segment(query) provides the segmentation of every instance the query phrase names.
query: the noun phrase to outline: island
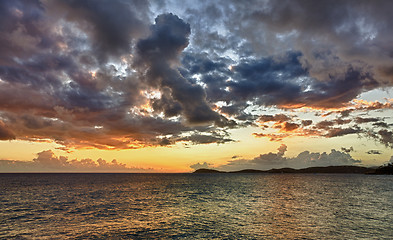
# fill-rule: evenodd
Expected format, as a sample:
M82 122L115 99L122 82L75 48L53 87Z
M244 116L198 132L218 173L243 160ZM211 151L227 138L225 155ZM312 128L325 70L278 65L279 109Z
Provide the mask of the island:
M238 173L312 173L341 174L339 173L346 174L376 174L393 175L393 164L389 162L389 164L375 168L370 167L354 166L350 165L344 166L338 166L316 167L311 167L299 169L287 168L273 169L267 170L247 169L236 171L218 171L220 170L202 168L195 171L192 173L233 173L231 174Z

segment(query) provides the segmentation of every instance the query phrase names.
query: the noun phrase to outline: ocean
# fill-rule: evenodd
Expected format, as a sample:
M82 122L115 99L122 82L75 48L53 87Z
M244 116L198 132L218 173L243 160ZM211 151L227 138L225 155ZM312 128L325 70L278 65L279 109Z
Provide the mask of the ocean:
M247 239L393 239L393 176L386 176L351 174L0 174L0 239L7 239Z

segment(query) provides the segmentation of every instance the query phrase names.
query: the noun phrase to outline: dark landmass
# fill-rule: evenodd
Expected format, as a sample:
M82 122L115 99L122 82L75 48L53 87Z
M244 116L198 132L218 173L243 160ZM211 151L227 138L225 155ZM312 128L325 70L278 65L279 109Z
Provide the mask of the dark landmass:
M365 173L372 172L373 170L369 168L365 167L353 166L330 166L328 167L312 167L298 170L298 172L303 173L360 173L364 174Z
M196 173L227 173L225 172L212 169L208 169L203 168L199 169L193 172Z
M384 166L381 166L376 169L375 168L375 172L371 174L387 175L393 175L393 163L390 163Z
M266 170L247 169L236 171L230 171L228 172L211 169L199 169L193 172L196 173L335 173L358 174L393 174L393 164L388 164L387 166L383 166L376 168L372 168L356 166L339 166L317 167L312 167L300 169L285 168Z

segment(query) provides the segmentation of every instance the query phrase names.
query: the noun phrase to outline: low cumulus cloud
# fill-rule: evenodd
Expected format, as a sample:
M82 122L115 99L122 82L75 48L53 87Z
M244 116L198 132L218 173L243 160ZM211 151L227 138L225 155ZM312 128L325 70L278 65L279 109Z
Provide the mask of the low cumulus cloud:
M189 167L195 170L202 169L202 168L205 169L211 168L212 164L206 162L200 163L199 162L197 163L192 165Z
M316 152L304 151L300 153L295 157L288 157L284 156L287 149L286 145L282 144L277 150L277 152L270 152L265 154L261 154L253 159L241 159L231 160L227 163L217 167L217 169L227 171L232 171L246 169L251 169L268 170L274 168L285 168L283 167L301 168L317 166L328 166L351 165L355 165L362 162L353 158L349 153L332 149L330 153L323 152L323 153Z
M131 167L127 167L126 164L118 162L115 158L111 161L107 161L100 158L95 161L88 158L79 160L75 159L70 160L64 156L57 156L50 150L43 151L37 154L37 157L30 161L6 160L0 160L0 168L1 172L151 172L155 170L151 169Z

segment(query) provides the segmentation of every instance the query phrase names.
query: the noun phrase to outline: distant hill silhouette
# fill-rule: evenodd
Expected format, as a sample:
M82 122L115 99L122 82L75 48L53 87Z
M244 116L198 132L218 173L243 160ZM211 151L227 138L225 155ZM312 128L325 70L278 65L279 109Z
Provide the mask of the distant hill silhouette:
M380 167L376 169L372 168L363 167L357 166L339 166L317 167L312 167L300 169L286 168L275 169L265 170L247 169L236 171L230 171L228 172L211 169L207 169L205 168L194 171L194 173L338 173L369 174L392 174L393 170L393 164L389 164L388 166Z
M393 163L390 163L384 166L381 166L376 169L375 168L375 173L373 174L380 174L389 175L393 175Z
M212 169L200 168L202 169L199 169L193 172L196 173L225 173L225 172Z

